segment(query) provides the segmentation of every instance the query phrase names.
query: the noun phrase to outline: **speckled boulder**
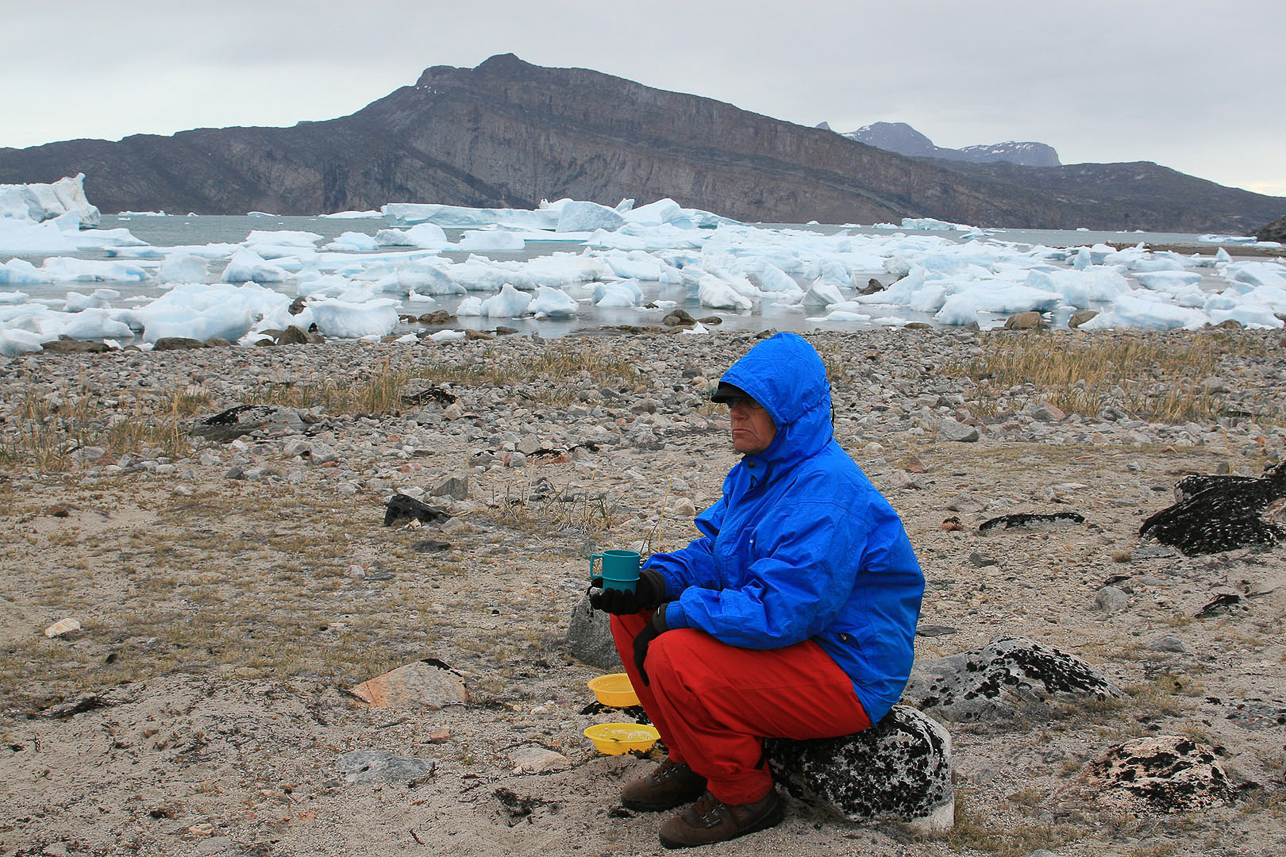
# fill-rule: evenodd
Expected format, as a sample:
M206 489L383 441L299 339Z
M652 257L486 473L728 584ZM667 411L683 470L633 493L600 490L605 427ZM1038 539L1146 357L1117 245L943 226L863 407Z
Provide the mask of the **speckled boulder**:
M802 741L768 739L764 749L776 779L796 798L827 809L853 822L870 823L899 820L921 833L950 829L954 821L954 796L951 767L952 745L950 735L943 726L915 709L899 705L869 730L837 738Z
M1023 719L1049 719L1053 714L1053 704L1118 697L1122 692L1080 659L1019 637L998 637L981 648L938 659L918 659L903 697L904 701L940 719L955 722L991 723Z
M1081 800L1093 800L1097 805L1135 814L1195 811L1233 802L1235 791L1211 747L1181 736L1151 736L1133 740L1114 746L1089 763L1065 791L1062 798L1076 792Z

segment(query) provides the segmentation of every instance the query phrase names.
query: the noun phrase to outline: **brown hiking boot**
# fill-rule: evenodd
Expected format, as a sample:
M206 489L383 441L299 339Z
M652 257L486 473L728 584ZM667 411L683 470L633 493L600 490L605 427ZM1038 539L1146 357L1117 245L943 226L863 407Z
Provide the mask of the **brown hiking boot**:
M774 787L766 796L757 802L741 805L726 805L707 792L691 807L666 821L661 827L659 833L661 844L667 848L694 847L727 840L777 825L784 818L784 804Z
M667 758L651 773L628 784L622 789L622 804L627 808L639 811L663 811L695 800L705 792L706 779L695 773L687 765L674 762Z

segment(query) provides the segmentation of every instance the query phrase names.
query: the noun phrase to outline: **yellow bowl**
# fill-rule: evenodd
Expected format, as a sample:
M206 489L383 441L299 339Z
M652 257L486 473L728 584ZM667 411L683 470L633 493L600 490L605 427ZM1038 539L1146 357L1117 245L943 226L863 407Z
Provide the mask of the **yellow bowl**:
M604 723L591 726L584 730L584 734L589 737L599 751L609 755L620 755L630 752L645 752L651 749L660 736L658 731L653 726L634 723Z
M597 699L601 704L612 707L626 707L638 705L639 701L633 689L628 675L624 673L601 675L588 682L588 686L595 694Z

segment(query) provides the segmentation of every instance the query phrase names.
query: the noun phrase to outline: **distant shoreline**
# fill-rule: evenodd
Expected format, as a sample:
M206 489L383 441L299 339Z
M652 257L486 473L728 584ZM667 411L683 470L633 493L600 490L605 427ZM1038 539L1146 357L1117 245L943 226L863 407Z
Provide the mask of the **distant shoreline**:
M1221 243L1213 242L1211 243L1201 243L1147 244L1147 249L1153 252L1170 252L1185 255L1210 255L1222 248L1231 256L1278 258L1286 257L1286 244L1274 247L1257 244ZM1121 241L1106 241L1105 244L1119 250L1135 246L1137 242Z

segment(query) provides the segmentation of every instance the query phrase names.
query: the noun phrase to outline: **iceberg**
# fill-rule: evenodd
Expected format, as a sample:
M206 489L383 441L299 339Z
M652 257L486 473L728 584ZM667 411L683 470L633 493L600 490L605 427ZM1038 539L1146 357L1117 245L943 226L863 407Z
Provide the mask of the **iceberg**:
M479 309L481 315L487 317L494 317L517 318L525 315L532 300L532 295L519 291L509 284L504 284L501 289L500 293L482 302Z
M718 309L751 310L754 305L751 299L741 294L725 281L714 275L706 274L700 278L698 289L698 299L702 306Z
M593 288L592 297L594 305L602 308L617 307L635 307L643 304L643 293L637 281L631 280L620 281L598 284Z
M520 235L512 232L500 230L475 230L465 232L462 236L455 249L473 252L519 252L525 247L525 239Z
M396 300L384 298L358 302L335 299L325 299L309 304L315 324L322 336L345 339L379 338L390 334L397 326Z
M555 231L560 233L573 232L592 232L599 230L611 232L620 228L627 220L616 210L591 202L568 201L561 207Z
M383 206L381 212L391 227L413 226L420 223L431 223L441 227L456 228L475 228L487 226L504 226L526 229L555 231L559 216L558 210L479 209L439 204L391 203Z
M538 286L528 308L537 318L562 318L574 316L578 313L579 306L575 299L562 290L543 286Z
M253 282L258 283L281 282L290 278L290 273L278 266L270 263L252 249L242 248L234 254L225 269L221 278L223 283L236 283Z
M81 173L73 177L65 177L51 184L0 185L0 218L24 219L38 223L51 220L69 214L74 215L80 226L95 228L101 221L99 209L88 202L84 190L85 174Z

